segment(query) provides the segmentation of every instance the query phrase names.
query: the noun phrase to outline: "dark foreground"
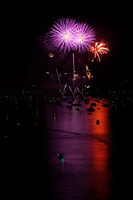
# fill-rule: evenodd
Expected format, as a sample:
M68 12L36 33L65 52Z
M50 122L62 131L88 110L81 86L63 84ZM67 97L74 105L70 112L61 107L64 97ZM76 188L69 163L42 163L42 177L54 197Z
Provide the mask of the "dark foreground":
M132 153L130 144L132 139L132 124L131 111L115 111L103 106L103 99L96 101L95 111L89 112L85 109L89 108L94 99L91 97L89 104L85 104L85 100L81 100L81 105L77 106L67 107L68 102L62 100L61 105L57 104L37 105L27 104L8 107L7 114L1 106L2 111L0 115L1 119L0 136L1 170L0 172L2 185L1 190L1 196L4 192L4 199L9 198L19 199L21 198L52 199L67 199L84 200L88 199L93 200L97 199L101 200L105 199L109 200L122 198L127 199L131 198L130 182L132 158ZM59 159L58 154L64 154L64 160Z

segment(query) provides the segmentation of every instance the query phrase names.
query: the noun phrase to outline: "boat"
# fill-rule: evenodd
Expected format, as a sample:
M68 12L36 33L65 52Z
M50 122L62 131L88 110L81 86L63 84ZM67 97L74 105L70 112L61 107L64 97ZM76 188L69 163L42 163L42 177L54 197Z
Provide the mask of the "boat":
M96 110L94 109L92 105L91 107L86 109L86 110L92 112Z
M64 155L62 154L58 154L58 158L61 160L65 159L64 158Z
M92 102L94 103L91 103L91 106L96 106L96 103Z
M69 104L65 106L70 109L73 107L71 106L73 105Z
M81 104L79 103L72 103L72 106L81 106Z

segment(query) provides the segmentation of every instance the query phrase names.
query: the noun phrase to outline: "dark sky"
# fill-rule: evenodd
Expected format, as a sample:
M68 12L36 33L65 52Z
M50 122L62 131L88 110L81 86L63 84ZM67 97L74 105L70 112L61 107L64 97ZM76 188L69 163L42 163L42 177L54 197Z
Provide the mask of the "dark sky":
M110 50L108 57L108 62L105 63L109 65L109 68L118 71L122 71L126 69L126 72L129 76L130 72L130 62L129 53L130 35L129 37L131 23L130 22L130 5L124 3L123 5L117 5L108 2L108 3L99 6L96 2L92 2L88 4L82 2L78 2L77 5L72 5L72 2L64 2L64 1L59 4L50 2L45 4L29 4L29 5L18 3L20 4L12 6L13 8L8 7L4 7L5 11L4 18L2 25L2 32L4 44L3 48L4 56L4 61L1 67L0 79L2 83L6 83L8 85L13 85L22 83L29 79L33 77L33 81L36 74L42 72L40 68L45 67L45 63L43 58L45 58L45 51L43 50L40 38L47 32L48 32L54 21L62 17L74 18L78 21L84 22L90 25L95 30L97 39L100 40L104 40L108 42ZM41 59L43 64L41 65Z

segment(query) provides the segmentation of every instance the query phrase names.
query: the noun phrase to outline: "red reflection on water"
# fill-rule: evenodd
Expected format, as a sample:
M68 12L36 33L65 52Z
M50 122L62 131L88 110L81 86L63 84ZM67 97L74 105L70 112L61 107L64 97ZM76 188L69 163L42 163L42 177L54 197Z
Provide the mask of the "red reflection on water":
M110 150L109 146L111 145L111 141L110 120L110 112L108 107L103 107L103 100L101 100L97 102L95 100L96 106L94 106L95 110L96 111L93 111L91 115L87 115L86 120L86 122L89 128L88 129L92 135L92 136L94 140L88 144L89 151L91 152L92 164L91 174L89 174L89 178L91 179L91 184L90 186L95 193L95 197L99 199L103 199L101 198L107 196L106 198L111 195L111 186L110 188L111 182L111 174L109 166L110 154ZM89 105L85 105L87 109L93 101L91 100ZM99 124L97 124L97 120L99 120Z
M109 115L110 117L110 112L108 107L103 107L103 100L100 100L98 104L95 100L96 106L94 106L95 111L93 112L92 113L92 114L87 116L87 123L89 127L92 127L94 134L100 134L104 135L105 134L109 134L110 132L110 122ZM89 108L91 103L93 103L93 101L91 100L89 105L86 105L86 108ZM98 121L96 120L99 120L99 124L95 123ZM90 123L91 121L91 125Z
M109 165L110 157L111 132L110 127L110 112L108 107L103 107L102 101L101 99L100 103L96 102L95 111L91 115L87 115L86 107L88 109L93 101L92 99L89 105L84 104L84 100L77 111L73 105L72 110L67 109L64 101L64 106L59 107L55 105L47 106L47 120L46 120L48 129L44 135L45 137L45 144L46 150L44 153L45 163L47 170L50 175L48 176L50 185L50 188L53 199L87 199L113 199L111 196L111 174ZM64 157L64 163L57 157L58 153L63 153ZM53 117L53 112L57 113L55 119ZM95 124L97 119L100 121L99 125Z

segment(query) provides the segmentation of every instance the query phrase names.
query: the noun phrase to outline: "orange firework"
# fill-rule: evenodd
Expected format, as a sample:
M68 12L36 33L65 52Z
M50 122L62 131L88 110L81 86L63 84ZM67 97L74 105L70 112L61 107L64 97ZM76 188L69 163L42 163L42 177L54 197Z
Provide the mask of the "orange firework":
M101 62L100 55L99 54L103 55L101 54L107 54L109 50L106 44L107 43L101 43L103 42L100 43L96 42L93 47L90 48L91 52L94 54L94 58L98 58L98 61Z
M91 73L87 65L86 66L86 71L87 77L90 81L91 75Z

